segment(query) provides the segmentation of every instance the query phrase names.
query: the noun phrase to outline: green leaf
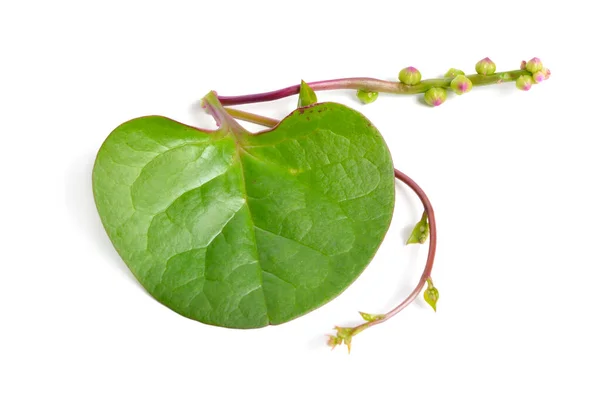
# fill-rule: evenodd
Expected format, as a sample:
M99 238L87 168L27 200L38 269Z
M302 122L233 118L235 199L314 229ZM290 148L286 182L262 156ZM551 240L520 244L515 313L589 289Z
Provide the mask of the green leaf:
M311 87L303 80L301 80L301 84L300 86L298 102L297 106L298 108L303 107L317 103L317 97L315 93Z
M216 131L201 130L158 116L143 117L124 123L111 133L99 151L93 171L93 192L102 222L115 248L136 277L154 298L182 315L208 324L238 328L251 328L287 322L324 304L338 295L353 282L372 259L390 224L394 203L394 174L390 154L381 135L363 115L347 107L333 103L323 103L294 111L272 130L255 135L236 128L224 126Z
M425 243L429 235L429 226L427 218L427 214L424 212L421 219L415 226L412 231L410 236L407 241L407 244L421 244Z

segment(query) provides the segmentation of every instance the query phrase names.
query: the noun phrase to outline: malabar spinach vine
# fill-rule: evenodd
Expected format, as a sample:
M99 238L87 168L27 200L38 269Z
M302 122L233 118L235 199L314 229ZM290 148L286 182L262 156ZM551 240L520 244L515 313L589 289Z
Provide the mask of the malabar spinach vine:
M362 103L374 103L379 92L422 95L429 106L439 106L445 101L448 88L460 95L477 86L513 81L523 91L551 76L537 58L522 63L520 70L495 73L495 64L487 58L476 63L477 74L469 75L451 68L443 78L422 80L420 72L411 66L399 71L399 81L385 81L369 78L351 78L305 83L266 93L228 97L211 92L203 98L203 106L214 117L219 129L212 131L194 128L160 116L139 117L116 127L100 148L93 171L93 190L98 212L112 243L132 272L153 297L178 313L207 324L235 328L254 328L284 323L323 305L345 290L369 264L388 230L394 205L394 177L415 191L425 210L406 243L429 243L428 259L419 282L407 298L386 314L359 313L365 322L354 327L335 327L336 334L328 337L329 346L344 344L350 349L352 338L366 328L385 322L408 305L424 290L425 301L435 309L440 295L431 278L437 240L435 214L426 193L409 177L393 167L390 152L376 128L359 112L334 102L317 103L316 90L354 89ZM281 121L224 106L275 100L298 94L298 108ZM253 134L239 125L235 118L265 126L270 129Z

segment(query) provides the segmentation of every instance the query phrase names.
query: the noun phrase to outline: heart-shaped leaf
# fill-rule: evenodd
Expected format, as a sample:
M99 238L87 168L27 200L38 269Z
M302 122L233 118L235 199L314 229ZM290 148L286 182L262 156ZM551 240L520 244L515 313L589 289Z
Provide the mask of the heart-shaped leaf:
M394 174L390 154L380 134L363 115L347 107L333 103L323 103L296 110L272 130L256 134L246 132L240 127L222 126L216 131L199 130L159 116L143 117L124 123L111 133L99 151L93 173L93 190L100 217L115 248L136 277L154 298L180 314L208 324L238 328L251 328L283 323L317 308L341 293L361 272L371 260L384 237L391 220L394 203Z

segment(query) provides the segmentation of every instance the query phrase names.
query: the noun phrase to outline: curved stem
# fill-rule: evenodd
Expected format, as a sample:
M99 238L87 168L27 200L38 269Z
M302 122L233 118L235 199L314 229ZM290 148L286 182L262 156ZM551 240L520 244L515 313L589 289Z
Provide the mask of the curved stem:
M354 328L352 335L355 335L369 327L382 323L398 313L415 300L424 287L431 275L434 261L437 243L437 236L436 223L434 211L430 201L425 193L417 183L405 174L394 168L395 177L401 181L414 191L421 201L424 207L428 219L430 231L428 257L421 277L417 285L404 301L377 320L366 322Z
M449 88L452 78L444 78L424 80L415 85L407 85L397 81L388 81L371 78L361 77L355 77L312 82L306 83L315 91L344 89L363 90L369 92L378 92L396 94L414 94L423 93L433 87ZM294 95L299 93L300 85L293 85L288 87L268 92L236 96L220 96L218 97L222 105L226 106L271 101ZM530 73L525 70L514 70L487 75L483 75L475 74L466 76L472 81L473 86L481 86L495 84L505 82L515 81L522 75L529 75Z

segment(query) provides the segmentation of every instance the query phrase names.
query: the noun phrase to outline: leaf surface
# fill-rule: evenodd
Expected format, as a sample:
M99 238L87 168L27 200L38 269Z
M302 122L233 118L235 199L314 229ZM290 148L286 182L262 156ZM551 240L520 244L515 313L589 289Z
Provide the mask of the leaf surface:
M104 226L115 248L136 277L154 298L180 314L208 324L238 328L251 328L284 323L317 308L338 295L353 282L372 259L390 224L394 203L394 178L391 157L383 138L365 117L350 108L334 103L323 103L296 110L272 130L258 134L234 132L223 128L216 131L199 130L160 116L143 117L124 123L111 133L99 151L93 171L93 187L96 204Z

